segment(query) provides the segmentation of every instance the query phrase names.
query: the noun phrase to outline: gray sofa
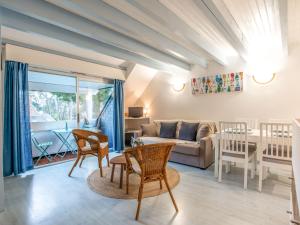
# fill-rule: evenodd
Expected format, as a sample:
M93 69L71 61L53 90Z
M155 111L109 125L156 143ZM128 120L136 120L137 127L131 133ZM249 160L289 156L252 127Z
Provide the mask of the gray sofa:
M150 144L168 142L175 142L176 144L175 148L172 150L171 155L169 161L175 162L183 164L197 167L205 169L211 165L214 161L214 152L210 135L216 132L216 126L214 122L210 121L172 120L156 120L149 124L141 126L142 130L140 138L144 144ZM182 121L190 123L200 123L197 132L197 137L195 141L179 140L179 134L180 128ZM160 138L160 124L163 122L167 123L170 122L177 122L176 138L168 139L170 138Z

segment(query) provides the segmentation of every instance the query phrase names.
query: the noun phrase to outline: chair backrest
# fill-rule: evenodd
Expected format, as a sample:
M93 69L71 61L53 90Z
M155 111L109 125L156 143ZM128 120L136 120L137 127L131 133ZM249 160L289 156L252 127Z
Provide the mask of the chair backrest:
M236 122L245 122L247 123L247 127L251 129L259 129L259 126L258 119L248 118L238 118L237 117Z
M90 150L96 151L101 148L100 145L101 142L107 142L107 137L104 135L98 132L91 131L82 129L74 129L72 132L76 141L78 148L79 152L80 151L85 147L88 146L92 149Z
M292 154L292 124L288 123L261 123L260 126L260 142L263 156L270 158L285 160L291 160Z
M144 176L154 176L158 174L160 174L165 171L166 167L170 154L171 151L175 145L175 143L160 143L158 144L140 145L129 150L138 163L141 169L143 177Z
M270 119L269 118L268 123L292 123L292 120L286 119L282 119L284 118L280 119Z
M247 123L245 122L227 122L221 121L220 123L219 121L220 142L220 152L234 153L235 154L245 155L245 158L248 157L248 152Z

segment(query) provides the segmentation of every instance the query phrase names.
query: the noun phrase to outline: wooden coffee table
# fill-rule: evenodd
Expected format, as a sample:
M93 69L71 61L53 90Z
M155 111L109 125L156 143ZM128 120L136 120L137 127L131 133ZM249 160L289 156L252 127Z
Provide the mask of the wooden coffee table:
M120 165L121 169L120 174L120 189L122 189L123 181L123 172L126 168L126 159L124 155L119 155L121 156L117 156L111 159L110 162L112 164L111 181L112 182L113 182L115 167L116 165Z

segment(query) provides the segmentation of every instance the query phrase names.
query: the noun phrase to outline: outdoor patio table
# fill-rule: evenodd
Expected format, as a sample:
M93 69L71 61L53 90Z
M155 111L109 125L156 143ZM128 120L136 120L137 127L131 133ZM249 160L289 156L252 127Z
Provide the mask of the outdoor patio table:
M55 156L59 156L63 158L66 155L67 151L71 151L73 153L77 152L76 151L76 149L72 148L72 144L70 143L69 139L72 133L72 130L74 129L55 129L57 130L52 130L53 132L58 138L62 143ZM63 153L60 151L62 151L64 146L68 149ZM61 155L59 154L62 153Z

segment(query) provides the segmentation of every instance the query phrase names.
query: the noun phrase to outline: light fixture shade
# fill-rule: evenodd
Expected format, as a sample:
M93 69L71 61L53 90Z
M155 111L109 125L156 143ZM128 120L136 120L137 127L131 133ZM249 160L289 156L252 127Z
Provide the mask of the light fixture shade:
M183 90L185 87L185 83L181 83L177 82L173 84L173 90L177 92L179 92L183 91Z
M269 83L273 80L274 80L276 74L274 73L267 73L263 75L253 75L252 77L255 82L259 84L264 85Z

